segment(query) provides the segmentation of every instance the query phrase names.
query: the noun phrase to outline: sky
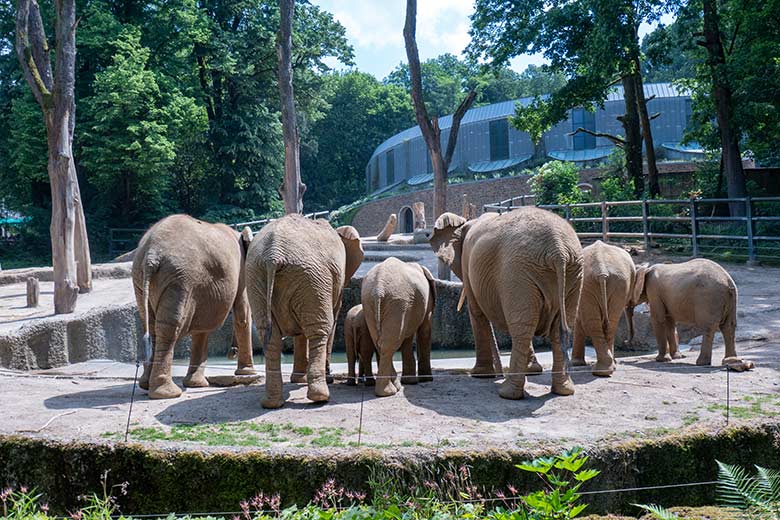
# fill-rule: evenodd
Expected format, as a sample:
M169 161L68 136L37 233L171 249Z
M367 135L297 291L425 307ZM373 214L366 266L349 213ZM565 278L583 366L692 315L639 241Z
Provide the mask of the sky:
M405 14L405 0L310 0L329 12L346 28L347 38L354 48L356 68L382 79L400 63L407 62L402 33ZM473 11L473 0L422 0L418 2L417 41L421 61L446 53L461 56L469 41L469 16ZM510 65L516 72L521 72L530 64L541 64L545 62L541 55L523 55L514 59ZM653 27L645 25L640 28L640 36L649 32ZM672 20L671 16L665 16L661 22L669 24ZM342 68L334 58L329 64L337 68Z

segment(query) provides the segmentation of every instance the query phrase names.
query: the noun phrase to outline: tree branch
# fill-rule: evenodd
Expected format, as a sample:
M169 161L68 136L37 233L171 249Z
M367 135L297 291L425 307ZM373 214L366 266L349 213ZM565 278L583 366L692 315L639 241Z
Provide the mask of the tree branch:
M417 4L416 0L407 0L405 23L403 33L409 68L411 88L411 95L415 111L415 117L429 148L435 148L439 134L434 128L424 102L421 75L421 68L416 40L416 18Z
M51 108L53 83L51 72L51 63L48 55L49 50L37 2L33 0L19 0L17 9L16 30L16 48L18 60L34 96L43 109ZM32 35L32 43L29 39Z
M449 135L446 152L444 158L444 167L448 170L456 146L459 129L462 119L475 100L477 94L475 90L471 90L458 107L452 117L452 122Z
M568 134L569 136L573 136L580 132L588 134L598 138L603 138L607 139L617 146L621 148L625 146L625 140L621 137L599 132L595 132L579 126L576 130Z
M649 117L649 120L653 120L659 117L661 114L662 113L658 112L653 114Z

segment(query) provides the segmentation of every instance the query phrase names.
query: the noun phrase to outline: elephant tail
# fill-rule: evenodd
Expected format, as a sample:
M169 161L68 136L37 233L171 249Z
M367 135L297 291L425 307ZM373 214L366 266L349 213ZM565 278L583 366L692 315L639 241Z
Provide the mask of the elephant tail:
M377 332L377 344L381 339L381 307L380 309L381 303L381 298L376 298L375 313L375 320ZM376 346L379 347L379 345Z
M562 259L562 261L557 262L555 267L556 271L559 304L560 322L560 338L563 349L566 350L571 347L571 330L568 323L566 313L566 261Z
M277 266L272 262L268 262L266 265L266 306L265 327L263 331L263 336L262 343L264 351L272 335L272 301L275 277Z
M151 270L156 268L158 266L145 263L142 270L142 292L144 316L144 321L143 325L144 329L144 334L143 338L144 344L144 358L147 363L151 361L153 348L149 326L149 294Z
M599 275L599 283L601 291L601 297L599 301L599 305L602 315L602 328L605 338L607 337L607 334L609 322L609 312L607 292L607 277L604 275Z

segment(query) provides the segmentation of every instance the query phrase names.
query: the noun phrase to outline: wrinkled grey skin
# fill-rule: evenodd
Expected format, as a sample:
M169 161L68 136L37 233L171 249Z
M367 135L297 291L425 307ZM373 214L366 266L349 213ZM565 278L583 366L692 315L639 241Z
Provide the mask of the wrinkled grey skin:
M151 357L146 363L138 386L148 390L151 399L176 398L183 392L173 381L171 367L175 343L181 338L191 333L192 345L189 368L183 383L185 387L203 387L209 384L205 376L209 334L223 324L229 312L233 310L233 334L238 353L238 367L235 374L254 374L252 356L250 311L245 289L244 256L251 235L241 235L226 225L206 223L185 215L172 215L161 220L151 227L142 238L133 258L132 276L135 294L147 342L151 344Z
M582 280L582 250L577 235L567 221L548 211L528 206L502 215L485 214L474 220L468 221L451 213L444 213L437 219L430 242L434 251L462 281L476 343L476 364L471 374L501 374L501 364L491 325L508 331L513 339L509 373L500 388L499 395L510 400L524 397L525 374L536 370L531 342L534 335L545 336L551 340L553 351L552 391L560 395L572 395L575 387L567 373L566 349L571 345L570 321L575 321Z
M347 384L353 386L362 380L366 386L373 386L375 382L372 366L373 357L376 352L378 358L379 354L373 341L364 316L362 303L351 308L346 314L343 325L345 346L348 368L348 375ZM357 381L355 377L355 364L357 360L359 367Z
M379 353L379 368L374 393L381 397L394 395L400 388L393 362L393 353L401 349L403 366L401 384L410 384L432 380L430 360L431 344L431 324L436 296L434 278L428 269L415 263L406 263L394 257L390 257L370 270L362 281L361 296L364 317L372 339ZM416 337L417 348L417 368L412 344Z
M283 336L294 336L298 356L301 351L308 353L306 367L308 388L307 397L314 402L328 401L329 397L326 375L329 355L332 348L336 317L340 309L343 289L359 266L364 256L357 231L349 225L334 230L327 221L308 219L300 215L288 215L266 225L253 239L247 254L246 266L248 295L255 321L263 337L266 365L266 396L262 403L263 408L278 408L284 404L282 391L281 358Z
M635 277L635 267L631 256L622 248L607 244L599 240L583 249L584 272L583 283L574 334L572 357L572 366L586 366L585 355L585 338L590 337L597 354L597 361L591 369L594 376L609 376L615 371L614 344L615 334L622 314L629 300Z
M657 361L668 361L684 357L679 351L676 326L678 322L695 326L705 331L696 365L712 365L712 345L715 332L720 331L723 336L726 350L724 360L736 360L735 335L737 323L737 287L730 275L718 264L706 259L695 259L679 264L658 264L651 266L637 266L635 285L627 308L630 319L633 319L633 307L644 302L649 302L651 320L658 347Z

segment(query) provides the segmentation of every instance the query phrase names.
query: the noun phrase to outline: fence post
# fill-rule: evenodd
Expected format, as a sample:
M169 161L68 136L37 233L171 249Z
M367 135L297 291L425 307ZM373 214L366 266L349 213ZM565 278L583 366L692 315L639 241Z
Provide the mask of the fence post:
M525 199L526 197L524 193L522 196L521 194L521 206L525 206Z
M566 222L571 222L571 209L570 204L566 204L565 207L565 219L568 221Z
M747 228L748 256L748 264L756 264L756 256L754 240L753 220L752 203L751 197L747 196L745 199L745 212Z
M608 207L606 201L602 201L601 204L602 231L602 241L607 242L608 240L609 226L607 218L608 214Z
M691 197L690 202L690 212L691 230L692 252L693 257L699 257L698 236L697 238L698 232L697 218L696 199Z
M646 253L649 249L649 223L648 219L649 209L648 204L646 198L643 198L641 207L642 211L642 225L643 231L644 249Z

